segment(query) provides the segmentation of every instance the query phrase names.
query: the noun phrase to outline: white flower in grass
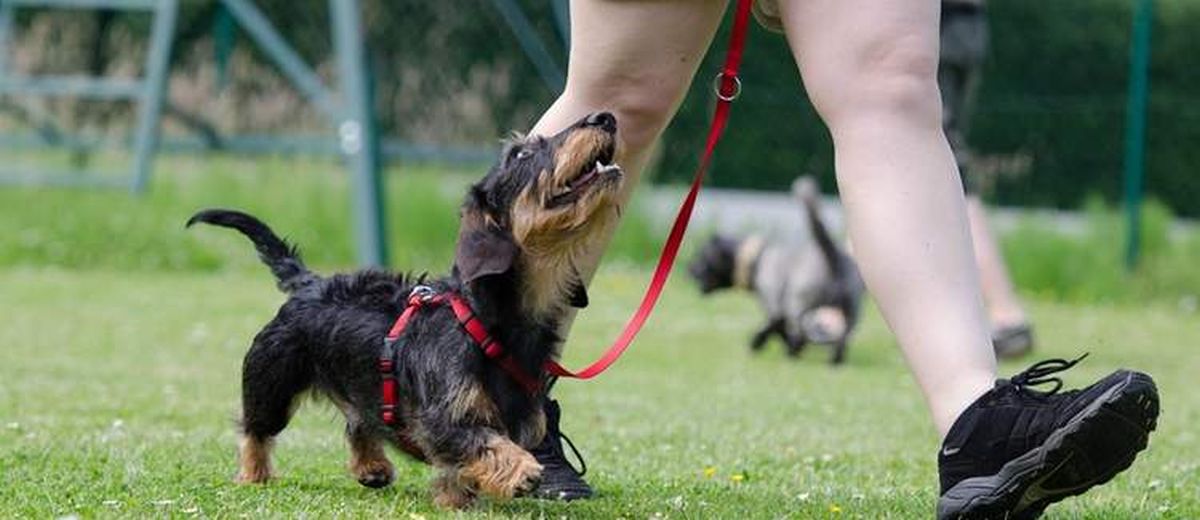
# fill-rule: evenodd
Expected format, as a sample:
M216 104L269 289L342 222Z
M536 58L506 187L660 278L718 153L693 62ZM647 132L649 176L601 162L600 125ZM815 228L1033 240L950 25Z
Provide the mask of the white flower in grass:
M667 500L668 505L674 509L682 509L686 504L685 498L681 495L677 495Z
M8 422L10 423L6 423L5 428L9 430L19 430L21 427L20 423L16 422Z

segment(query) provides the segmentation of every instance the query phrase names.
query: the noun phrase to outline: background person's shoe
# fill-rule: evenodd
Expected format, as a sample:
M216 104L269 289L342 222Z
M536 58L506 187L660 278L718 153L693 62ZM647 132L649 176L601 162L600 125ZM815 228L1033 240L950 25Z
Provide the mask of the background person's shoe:
M531 452L543 468L540 485L529 495L536 498L566 501L591 498L593 490L582 477L586 472L586 463L569 439L559 430L560 410L558 402L547 398L544 405L547 425L545 439ZM564 442L570 447L581 466L581 470L577 470L567 461L563 447Z
M1148 375L1123 369L1086 388L1059 393L1063 381L1050 375L1074 366L1082 357L1071 362L1059 359L1040 362L1009 380L998 380L996 387L983 395L961 414L946 437L939 458L941 492L937 512L938 519L967 519L990 518L1023 519L1038 518L1048 505L1106 482L1131 465L1137 453L1146 447L1149 434L1155 428L1160 405L1155 384ZM1054 388L1047 392L1033 391L1032 386L1054 382Z
M1032 328L1027 322L1021 324L999 328L992 333L992 341L996 357L1010 359L1021 357L1027 354L1034 348L1034 338Z

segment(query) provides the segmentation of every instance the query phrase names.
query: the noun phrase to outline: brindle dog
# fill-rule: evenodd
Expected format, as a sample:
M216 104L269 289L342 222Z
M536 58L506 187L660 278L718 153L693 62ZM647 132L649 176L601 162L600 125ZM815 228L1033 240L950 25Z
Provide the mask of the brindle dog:
M258 333L244 361L239 483L263 483L272 477L271 450L274 438L286 427L302 392L312 389L330 400L345 414L351 473L366 487L381 487L392 483L395 469L382 449L387 442L439 469L433 485L435 503L445 507L464 508L480 495L506 500L535 488L543 469L529 452L544 436L545 420L540 395L532 395L474 342L447 306L423 308L397 340L395 357L399 399L396 423L386 425L380 415L382 377L376 369L384 338L415 286L424 284L439 292L458 292L525 374L545 378L544 363L559 354L559 324L570 306L583 307L587 300L574 260L615 222L622 172L612 163L616 150L616 119L610 114L597 112L549 139L535 136L510 140L497 164L469 191L461 211L461 225L452 274L434 280L370 270L324 277L307 270L294 249L253 216L229 210L203 210L189 220L237 229L248 236L288 297L274 318Z

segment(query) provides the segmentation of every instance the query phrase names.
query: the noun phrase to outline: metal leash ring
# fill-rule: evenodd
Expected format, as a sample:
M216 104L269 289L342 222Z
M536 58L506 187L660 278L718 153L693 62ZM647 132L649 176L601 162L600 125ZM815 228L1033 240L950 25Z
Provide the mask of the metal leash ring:
M742 91L742 83L738 75L729 76L733 81L733 92L729 94L723 92L724 81L726 77L726 72L721 71L714 77L713 84L714 91L719 100L730 102L738 98Z

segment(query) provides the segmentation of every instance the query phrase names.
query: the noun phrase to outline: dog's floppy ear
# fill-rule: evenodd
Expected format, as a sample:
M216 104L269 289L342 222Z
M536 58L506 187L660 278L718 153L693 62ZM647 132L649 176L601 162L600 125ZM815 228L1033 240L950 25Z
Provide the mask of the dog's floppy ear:
M511 236L491 219L487 217L477 203L470 201L463 207L461 223L455 257L455 270L463 283L469 283L483 276L505 273L511 268L518 252L518 248Z

